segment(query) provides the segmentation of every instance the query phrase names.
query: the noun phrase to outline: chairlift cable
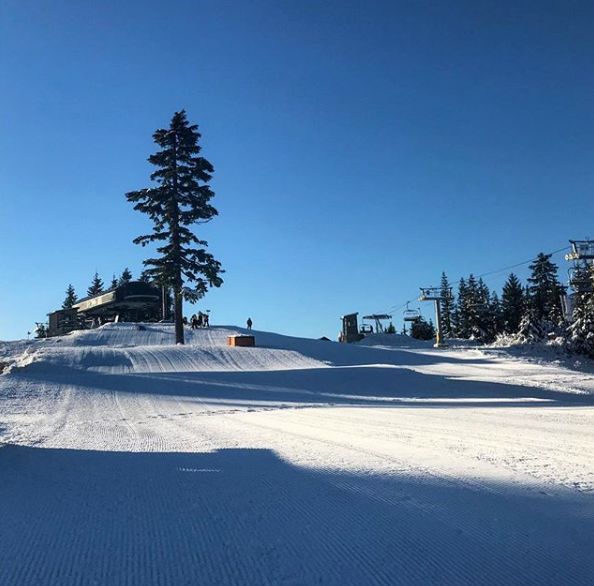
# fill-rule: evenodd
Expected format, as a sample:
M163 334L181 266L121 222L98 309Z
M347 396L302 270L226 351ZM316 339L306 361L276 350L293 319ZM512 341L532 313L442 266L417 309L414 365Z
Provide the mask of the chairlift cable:
M531 259L495 270L486 272L478 275L477 274L476 278L481 278L499 273L519 267L525 265L534 261L537 257L530 258ZM397 312L407 306L407 304L412 303L418 300L418 297L413 297L415 298L410 299L399 305L394 305L387 311L385 313ZM551 256L569 249L572 247L570 246L565 246L549 253L543 253L547 256Z

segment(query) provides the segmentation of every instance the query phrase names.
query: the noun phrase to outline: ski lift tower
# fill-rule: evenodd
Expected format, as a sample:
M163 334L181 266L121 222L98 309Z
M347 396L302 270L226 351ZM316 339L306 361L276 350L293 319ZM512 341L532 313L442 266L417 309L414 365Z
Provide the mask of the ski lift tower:
M374 320L376 329L375 330L376 333L383 333L385 330L382 323L381 324L382 320L388 320L392 319L392 316L387 314L373 314L364 316L363 317L364 320Z
M574 264L568 269L569 277L569 286L573 293L562 298L563 306L563 311L566 318L571 316L575 302L575 296L579 294L592 292L593 288L592 281L592 273L594 270L594 240L587 239L583 240L570 240L571 250L564 258Z
M565 256L565 260L573 262L573 266L569 270L569 285L576 293L588 292L592 292L592 285L590 273L594 267L594 240L570 240L572 251Z
M435 306L436 324L436 341L433 347L439 348L448 346L443 341L441 327L441 302L445 300L445 298L442 294L442 289L439 287L430 287L426 288L420 287L420 292L419 301L434 301Z

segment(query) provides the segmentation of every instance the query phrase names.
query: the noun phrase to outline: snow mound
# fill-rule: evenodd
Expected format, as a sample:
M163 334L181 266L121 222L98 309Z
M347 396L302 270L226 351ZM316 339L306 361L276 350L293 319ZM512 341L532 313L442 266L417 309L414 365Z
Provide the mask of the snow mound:
M46 370L61 371L82 370L116 374L129 373L255 371L318 368L327 366L323 361L301 354L295 349L283 348L273 334L263 335L263 339L274 342L271 347L233 348L227 345L228 336L240 334L245 330L229 327L216 327L196 330L186 329L186 345L174 345L174 329L172 324L127 324L107 324L94 330L77 331L65 336L38 341L27 348L23 354L12 357L13 369L24 369L42 372Z

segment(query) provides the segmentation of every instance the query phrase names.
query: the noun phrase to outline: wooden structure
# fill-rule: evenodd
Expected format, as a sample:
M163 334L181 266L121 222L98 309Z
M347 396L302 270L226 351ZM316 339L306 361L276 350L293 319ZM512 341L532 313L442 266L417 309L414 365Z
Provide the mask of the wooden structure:
M342 326L339 342L348 343L356 342L362 339L364 336L359 333L357 320L358 312L341 316Z
M255 347L255 337L251 335L233 335L227 337L227 345L234 347Z
M71 308L69 309L61 309L48 314L49 322L46 334L48 337L53 336L64 335L76 329L80 329L84 327L84 323L76 308Z
M93 296L87 297L76 301L72 308L58 310L49 314L49 326L47 332L48 336L64 335L74 330L95 326L102 323L118 321L130 321L134 322L151 321L158 321L161 316L162 296L160 288L152 284L139 281L131 281Z

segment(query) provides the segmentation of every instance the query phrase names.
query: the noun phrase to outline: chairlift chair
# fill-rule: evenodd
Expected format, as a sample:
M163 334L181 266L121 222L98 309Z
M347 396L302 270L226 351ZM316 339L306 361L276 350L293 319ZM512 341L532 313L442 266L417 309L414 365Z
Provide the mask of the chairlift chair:
M406 309L403 313L403 320L406 322L415 322L419 320L421 316L421 314L419 310L411 309Z
M420 309L409 309L409 302L406 303L406 308L403 313L403 322L416 322L421 318L421 314Z

